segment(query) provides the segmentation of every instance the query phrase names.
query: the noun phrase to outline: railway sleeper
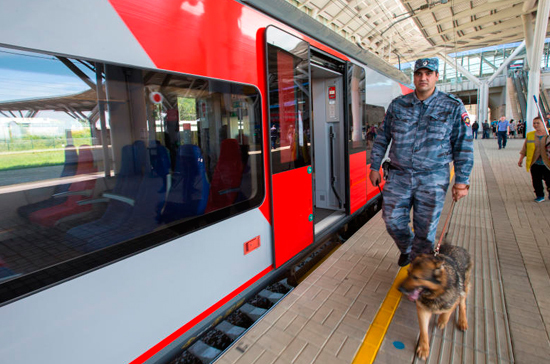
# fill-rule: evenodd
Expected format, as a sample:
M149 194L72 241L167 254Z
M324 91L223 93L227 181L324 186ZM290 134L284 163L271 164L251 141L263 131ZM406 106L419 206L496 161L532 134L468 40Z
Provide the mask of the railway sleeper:
M200 340L199 340L189 347L189 352L199 359L202 363L209 363L213 361L222 351L211 346L207 344Z
M229 315L221 322L208 330L202 335L197 340L170 362L170 364L210 364L229 347L236 340L241 336L272 307L294 288L286 278L267 286ZM221 338L220 335L228 339Z
M237 338L243 334L246 329L242 327L233 325L227 321L223 320L221 323L216 326L216 330L217 329L222 332L233 340L237 339Z
M244 303L239 309L240 311L244 313L254 321L256 321L267 312L267 310L262 308L255 307L248 303Z
M270 302L275 303L279 301L284 295L285 294L268 291L266 288L258 293L258 296L268 299Z

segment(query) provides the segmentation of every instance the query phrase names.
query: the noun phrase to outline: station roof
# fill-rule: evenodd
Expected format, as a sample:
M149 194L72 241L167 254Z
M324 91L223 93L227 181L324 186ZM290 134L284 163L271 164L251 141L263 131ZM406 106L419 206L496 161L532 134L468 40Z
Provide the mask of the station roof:
M439 53L448 54L473 49L521 41L525 38L523 14L527 22L534 24L538 0L288 0L287 1L349 40L379 56L389 63L408 62L418 58L435 56Z

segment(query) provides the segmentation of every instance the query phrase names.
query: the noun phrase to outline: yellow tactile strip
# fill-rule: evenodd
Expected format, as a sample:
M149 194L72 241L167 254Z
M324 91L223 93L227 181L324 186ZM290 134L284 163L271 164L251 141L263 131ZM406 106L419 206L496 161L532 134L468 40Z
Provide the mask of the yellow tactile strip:
M402 267L399 271L395 280L386 297L383 302L381 307L374 319L372 324L369 329L362 344L357 353L352 364L368 364L373 363L384 338L387 330L390 324L401 299L402 294L398 290L398 286L402 280L406 277L407 273L406 267Z

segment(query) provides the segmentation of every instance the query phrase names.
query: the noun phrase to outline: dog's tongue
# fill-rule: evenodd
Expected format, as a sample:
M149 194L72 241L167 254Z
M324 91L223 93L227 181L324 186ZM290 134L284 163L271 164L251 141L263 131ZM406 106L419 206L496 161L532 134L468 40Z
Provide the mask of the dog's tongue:
M415 301L419 298L420 290L421 289L417 288L408 296L408 299L411 301Z

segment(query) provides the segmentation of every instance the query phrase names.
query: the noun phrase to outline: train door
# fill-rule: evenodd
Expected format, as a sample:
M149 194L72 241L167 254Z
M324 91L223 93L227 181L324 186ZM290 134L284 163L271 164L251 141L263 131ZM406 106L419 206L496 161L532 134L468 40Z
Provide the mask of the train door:
M346 215L347 202L346 179L344 104L344 79L345 65L317 51L312 50L311 61L312 104L313 141L314 199L314 219L316 235L332 226Z
M268 81L268 109L270 125L270 158L272 177L273 210L274 252L275 267L279 267L313 242L313 208L312 169L310 146L311 129L310 124L311 114L310 93L309 44L273 26L269 26L266 30Z

